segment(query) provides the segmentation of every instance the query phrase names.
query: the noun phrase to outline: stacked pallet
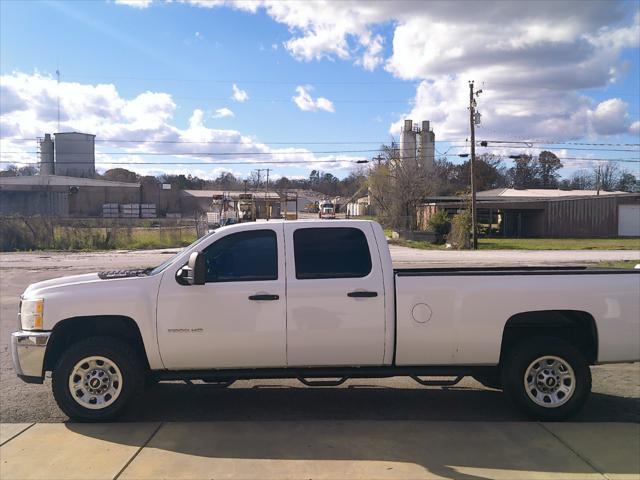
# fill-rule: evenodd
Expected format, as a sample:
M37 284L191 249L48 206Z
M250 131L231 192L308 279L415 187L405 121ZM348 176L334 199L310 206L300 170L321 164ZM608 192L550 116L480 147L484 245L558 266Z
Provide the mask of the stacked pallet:
M115 203L106 203L108 204L103 204L102 209L102 216L105 218L117 218L119 215L119 204Z
M120 204L120 218L140 218L140 204Z
M140 217L143 218L156 218L156 204L141 204L140 207Z

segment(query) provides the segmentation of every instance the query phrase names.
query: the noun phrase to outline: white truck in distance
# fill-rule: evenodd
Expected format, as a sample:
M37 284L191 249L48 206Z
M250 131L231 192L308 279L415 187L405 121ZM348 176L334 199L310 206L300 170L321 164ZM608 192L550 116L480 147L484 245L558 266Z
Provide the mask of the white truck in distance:
M350 378L409 376L426 385L452 385L467 375L492 388L503 389L521 410L538 419L561 419L581 408L591 389L590 365L640 360L640 270L605 270L557 267L394 269L382 227L373 221L312 221L246 223L223 227L203 237L155 269L93 273L38 282L25 289L20 308L21 330L12 334L12 354L17 374L27 382L43 383L45 372L52 371L52 389L59 407L73 420L100 421L113 419L137 399L148 381L199 379L225 386L237 380L264 378L296 378L311 386L335 386Z

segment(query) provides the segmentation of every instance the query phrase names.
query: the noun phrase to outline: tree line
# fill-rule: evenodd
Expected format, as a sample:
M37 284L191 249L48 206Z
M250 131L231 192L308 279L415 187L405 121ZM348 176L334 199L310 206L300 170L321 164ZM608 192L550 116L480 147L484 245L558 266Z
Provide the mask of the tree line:
M511 166L507 167L505 158L494 154L485 154L476 156L475 171L477 191L498 188L553 188L584 190L622 191L631 192L640 190L640 183L634 174L612 162L608 162L575 171L567 178L561 178L559 171L565 166L553 152L544 151L537 155L521 155L514 159ZM369 168L360 168L341 179L328 172L312 170L307 178L290 178L283 176L269 182L269 188L278 191L298 189L315 191L327 196L340 196L349 198L359 192L366 193L366 187L380 176L381 164L389 165L399 160L398 144L382 145L379 159L370 163ZM228 172L222 173L214 179L205 179L189 174L165 174L157 176L143 176L124 168L115 168L96 174L96 178L121 182L162 183L171 184L173 189L204 189L234 191L244 190L253 191L265 189L267 179L253 171L248 178L239 178ZM453 195L469 191L470 165L469 160L459 163L443 157L436 159L433 172L427 177L421 172L395 172L406 177L413 195ZM0 176L29 176L38 174L37 166L31 165L21 167L10 165L0 172ZM401 196L407 193L397 192Z

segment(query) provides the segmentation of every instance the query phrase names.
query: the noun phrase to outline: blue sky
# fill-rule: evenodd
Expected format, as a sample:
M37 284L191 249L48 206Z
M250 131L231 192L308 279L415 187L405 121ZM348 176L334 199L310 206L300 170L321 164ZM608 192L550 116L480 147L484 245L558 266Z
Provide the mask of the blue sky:
M374 156L370 150L398 135L400 120L431 120L438 140L463 140L468 136L466 115L467 80L473 77L484 92L478 101L484 119L477 138L541 142L640 143L638 82L640 78L638 8L635 2L536 3L538 9L514 2L485 2L477 13L468 2L442 4L415 2L213 2L206 0L177 2L41 1L1 1L0 70L3 88L1 125L3 161L33 161L34 137L56 130L57 96L61 96L62 128L97 134L100 161L128 161L140 173L165 171L214 176L224 169L244 176L257 167L273 166L277 175L305 176L315 167L344 177L355 165L353 161ZM528 152L548 148L567 158L568 171L593 165L583 158L638 158L638 152L570 151L571 145L535 144ZM296 165L254 165L246 161L295 161ZM244 102L232 99L234 84L249 97ZM55 83L56 68L62 73L60 91ZM638 164L623 162L624 167L637 172ZM239 163L232 165L211 165L212 160ZM496 146L485 151L514 153ZM451 145L440 142L438 151L447 151ZM482 24L474 23L479 11L483 16ZM130 141L143 139L157 142L141 144ZM126 155L109 155L105 152L131 152ZM189 161L203 165L172 165ZM153 160L167 165L143 165ZM235 153L214 157L213 153Z

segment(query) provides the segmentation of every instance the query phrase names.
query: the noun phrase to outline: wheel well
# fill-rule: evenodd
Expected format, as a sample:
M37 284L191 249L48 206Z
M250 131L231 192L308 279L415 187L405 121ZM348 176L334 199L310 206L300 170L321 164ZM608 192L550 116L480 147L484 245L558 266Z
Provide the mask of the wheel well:
M149 368L148 361L140 331L134 320L125 316L85 316L71 318L58 322L55 326L47 346L44 364L44 371L51 371L55 366L62 353L72 344L82 339L94 336L107 336L119 339L133 347L135 351L139 353L148 371Z
M597 360L598 347L597 328L593 316L587 312L572 310L547 310L518 313L507 320L503 334L500 357L501 361L506 353L514 346L521 341L536 336L550 336L560 338L570 343L580 350L590 364L594 364Z

